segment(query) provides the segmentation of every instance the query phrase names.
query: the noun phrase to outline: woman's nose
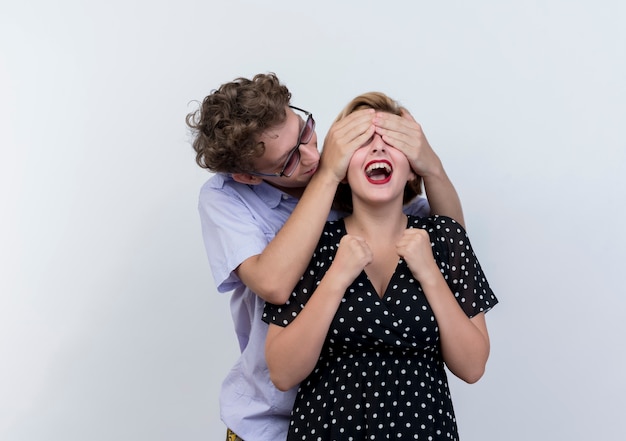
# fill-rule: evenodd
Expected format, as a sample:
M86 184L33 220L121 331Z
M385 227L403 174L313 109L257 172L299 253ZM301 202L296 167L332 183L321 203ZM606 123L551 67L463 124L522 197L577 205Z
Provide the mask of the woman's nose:
M378 134L374 134L374 135L370 144L370 152L372 153L381 152L385 152L386 145L384 141L382 140L382 136Z

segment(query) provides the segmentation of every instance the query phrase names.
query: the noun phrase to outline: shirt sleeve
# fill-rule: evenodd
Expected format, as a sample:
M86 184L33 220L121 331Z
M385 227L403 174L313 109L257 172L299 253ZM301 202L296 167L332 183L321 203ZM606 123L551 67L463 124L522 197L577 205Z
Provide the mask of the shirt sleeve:
M205 185L200 192L198 208L201 222L202 232L205 248L215 283L219 292L230 291L243 284L233 271L244 261L250 257L261 253L270 240L259 225L254 215L237 193L226 188L217 188Z
M447 262L442 262L444 276L457 301L468 317L472 317L482 312L487 312L499 302L489 284L471 245L468 235L462 226L452 219L444 216L434 216L434 229L438 243L435 247L442 247L448 256Z
M427 198L420 196L418 196L404 206L403 210L405 214L423 218L430 216L430 208Z

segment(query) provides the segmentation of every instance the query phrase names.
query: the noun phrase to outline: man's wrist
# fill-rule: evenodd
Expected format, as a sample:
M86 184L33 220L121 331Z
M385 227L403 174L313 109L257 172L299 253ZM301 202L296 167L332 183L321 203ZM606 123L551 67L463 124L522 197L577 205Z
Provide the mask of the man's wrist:
M425 180L434 180L432 181L446 179L447 176L442 163L437 156L435 166L428 168L428 172L422 173L417 173Z
M336 186L343 180L344 176L338 177L336 171L328 167L321 166L316 172L312 179L315 179L320 181L329 183Z

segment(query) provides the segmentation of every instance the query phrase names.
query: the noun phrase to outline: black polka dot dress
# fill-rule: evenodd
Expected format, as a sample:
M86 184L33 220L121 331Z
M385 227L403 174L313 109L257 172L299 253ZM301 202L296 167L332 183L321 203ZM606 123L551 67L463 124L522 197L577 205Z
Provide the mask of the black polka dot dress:
M288 440L458 440L457 427L441 351L437 322L420 286L403 260L399 259L398 265L384 295L380 298L363 271L345 294L333 320L319 359L312 373L301 383L291 417ZM488 310L498 302L484 276L463 228L451 218L435 216L427 218L408 217L408 228L422 228L429 232L435 258L456 299L469 317ZM302 309L332 262L340 239L347 233L342 219L327 224L309 266L287 304L279 306L266 304L264 321L282 326L289 324Z

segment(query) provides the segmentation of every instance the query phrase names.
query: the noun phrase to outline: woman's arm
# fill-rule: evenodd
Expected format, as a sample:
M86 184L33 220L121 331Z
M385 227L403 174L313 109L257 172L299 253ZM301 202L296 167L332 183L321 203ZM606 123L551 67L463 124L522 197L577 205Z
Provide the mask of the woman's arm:
M432 279L424 282L420 281L422 288L435 315L439 328L443 358L450 371L460 378L468 383L476 383L484 373L490 350L490 343L484 313L480 313L469 319L459 305L440 272L437 270Z
M293 321L284 327L270 324L266 340L265 354L271 380L279 390L287 390L298 384L311 373L318 360L330 326L346 290L363 269L372 259L372 253L367 244L362 238L347 235L342 238L336 255L331 265L306 304Z
M432 309L437 320L440 334L443 358L450 371L463 380L469 383L474 383L482 377L489 356L490 344L484 313L480 313L470 319L460 306L447 284L434 259L429 235L424 229L406 229L402 239L397 244L397 253L404 258L413 274L417 278Z

